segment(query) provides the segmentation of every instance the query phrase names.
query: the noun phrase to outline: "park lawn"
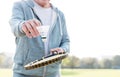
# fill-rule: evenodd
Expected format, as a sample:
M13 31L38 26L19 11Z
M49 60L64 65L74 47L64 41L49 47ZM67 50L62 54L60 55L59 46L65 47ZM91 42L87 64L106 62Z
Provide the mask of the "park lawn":
M116 69L118 70L112 69L62 69L61 74L62 72L62 77L120 77L120 70ZM0 69L0 77L12 77L12 70L10 69Z

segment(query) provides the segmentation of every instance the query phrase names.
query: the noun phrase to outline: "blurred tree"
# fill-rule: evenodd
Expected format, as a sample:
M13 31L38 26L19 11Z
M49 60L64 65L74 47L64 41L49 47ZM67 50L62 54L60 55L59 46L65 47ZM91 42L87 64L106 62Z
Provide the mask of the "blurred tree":
M75 56L68 56L67 58L63 60L62 67L66 67L69 68L67 67L72 68L79 67L80 63L80 59Z
M3 67L3 64L5 60L5 54L4 53L0 53L0 67Z
M0 53L0 68L11 68L13 63L12 58L7 56L5 53Z
M63 60L62 61L62 65L63 69L65 67L70 67L69 63L70 65L70 57L68 57Z
M112 60L108 59L102 59L100 62L101 69L102 68L108 69L112 67Z
M113 61L112 62L113 68L120 68L120 55L117 55L113 57Z
M87 57L89 58L85 58L81 59L80 63L80 67L83 68L92 68L90 69L94 68L98 68L99 66L96 58Z
M117 55L112 58L111 56L111 59L107 58L103 58L100 60L96 59L98 58L87 57L80 59L75 56L69 56L65 59L63 60L62 67L73 68L78 67L79 68L83 68L90 69L88 68L93 69L98 69L96 68L100 69L99 68L105 69L109 69L113 68L118 69L119 68L120 70L120 55Z

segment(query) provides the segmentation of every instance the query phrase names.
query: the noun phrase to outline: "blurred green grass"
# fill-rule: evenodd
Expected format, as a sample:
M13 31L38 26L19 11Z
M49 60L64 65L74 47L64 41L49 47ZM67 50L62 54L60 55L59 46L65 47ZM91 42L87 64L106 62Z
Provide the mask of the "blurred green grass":
M70 75L79 75L80 74L80 70L76 69L62 69L61 74L65 76Z
M120 70L116 69L62 69L61 73L62 75L62 77L120 77ZM0 77L12 77L12 69L0 69Z

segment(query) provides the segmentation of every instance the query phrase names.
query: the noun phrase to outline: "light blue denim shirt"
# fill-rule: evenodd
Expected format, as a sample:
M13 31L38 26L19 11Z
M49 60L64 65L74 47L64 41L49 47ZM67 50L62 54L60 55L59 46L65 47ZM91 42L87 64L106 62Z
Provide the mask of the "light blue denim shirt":
M14 58L14 69L13 67L14 72L22 73L27 75L31 75L42 76L44 72L44 67L39 68L31 70L26 70L24 69L24 65L28 64L28 63L33 61L37 59L39 59L44 56L45 56L45 51L50 51L50 49L59 47L63 49L65 52L69 52L69 42L70 44L69 37L67 32L66 25L64 15L62 12L53 6L52 7L53 11L54 9L54 13L52 21L52 26L51 24L47 40L47 46L45 47L43 42L40 36L33 38L28 38L22 30L21 27L24 22L30 19L36 18L36 19L38 18L36 14L34 12L34 4L32 0L24 0L14 3L14 5L12 11L12 15L10 21L9 21L12 31L14 34L16 38L16 52ZM59 71L60 66L61 62L56 62L58 63L51 64L47 66L46 67L46 75L49 75ZM38 20L40 20L39 18Z

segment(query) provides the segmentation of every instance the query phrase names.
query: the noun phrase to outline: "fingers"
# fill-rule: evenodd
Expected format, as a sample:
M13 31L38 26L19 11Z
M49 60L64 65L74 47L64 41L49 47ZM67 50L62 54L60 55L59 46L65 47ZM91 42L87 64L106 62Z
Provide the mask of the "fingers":
M30 25L31 26L27 26L29 31L30 31L33 37L35 37L39 35L39 33L36 27L41 25L37 24L36 24L34 20L32 20L28 22Z
M32 38L31 32L30 34L29 31L26 26L27 25L23 24L22 29L25 33L27 37Z
M23 22L22 29L25 33L27 37L28 35L29 38L36 37L40 35L36 27L41 25L41 24L38 20L34 19L30 20L29 20L24 23Z
M64 53L64 50L61 48L54 48L49 51L52 53Z

